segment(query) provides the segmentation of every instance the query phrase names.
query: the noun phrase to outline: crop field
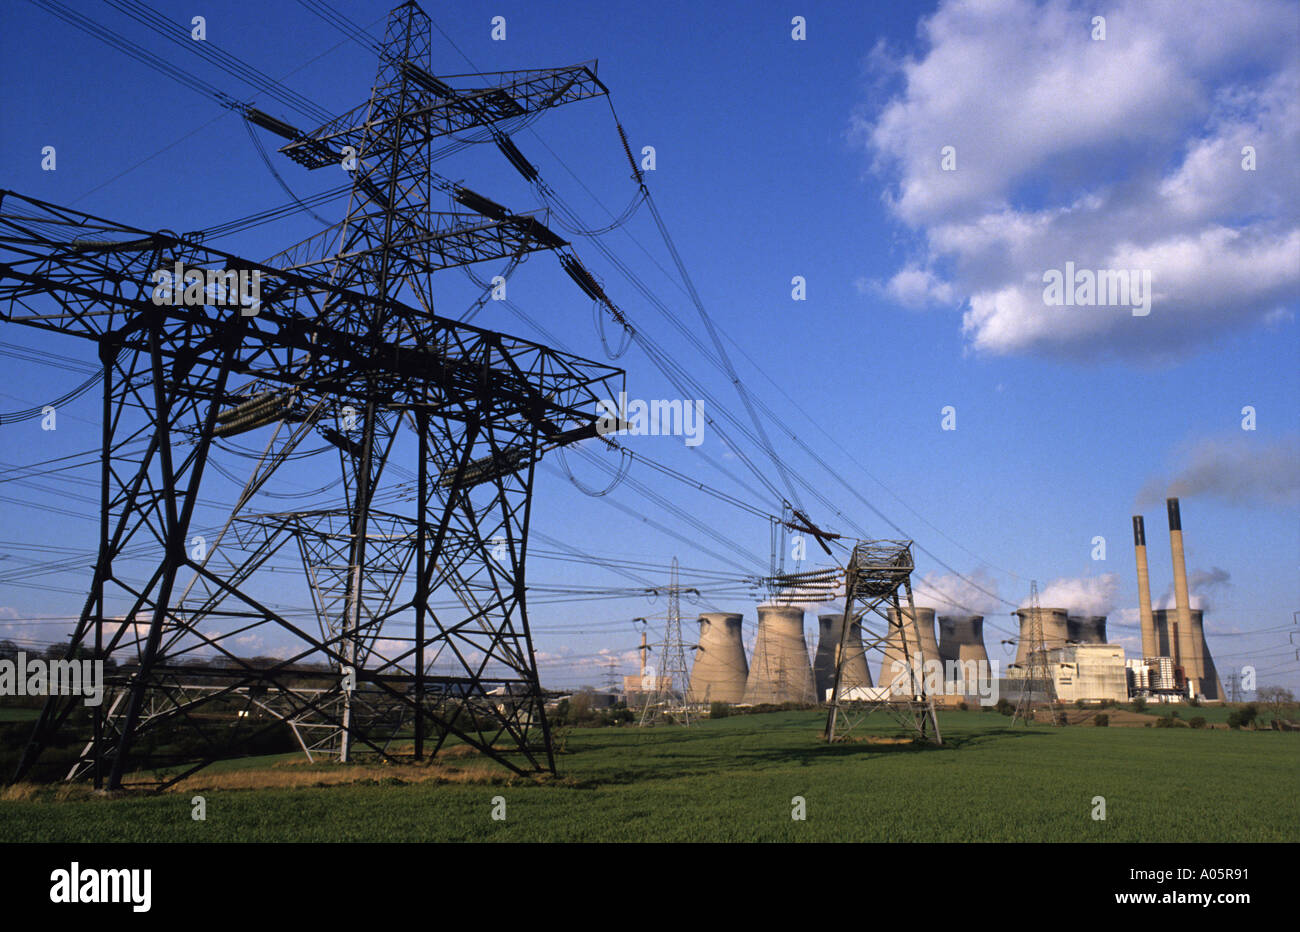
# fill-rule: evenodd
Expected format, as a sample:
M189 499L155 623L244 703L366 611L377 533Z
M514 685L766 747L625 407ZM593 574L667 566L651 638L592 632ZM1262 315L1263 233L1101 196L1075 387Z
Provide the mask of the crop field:
M1175 728L1011 727L1006 716L984 712L942 712L945 747L935 749L892 740L891 722L872 720L878 738L828 746L818 738L823 714L811 711L728 717L685 727L575 729L564 736L558 779L522 779L476 757L452 754L433 765L306 765L294 754L215 764L164 795L101 799L80 788L16 786L0 792L0 837L13 841L726 841L968 842L973 841L1275 842L1300 840L1300 737L1292 733ZM191 818L195 796L204 797L206 819ZM1096 797L1104 797L1105 819L1096 819Z

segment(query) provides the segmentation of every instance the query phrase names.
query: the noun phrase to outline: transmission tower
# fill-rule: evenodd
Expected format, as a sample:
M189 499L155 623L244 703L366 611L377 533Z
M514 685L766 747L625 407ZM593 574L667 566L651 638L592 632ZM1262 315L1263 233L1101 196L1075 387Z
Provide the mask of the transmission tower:
M671 565L669 586L665 589L650 591L667 595L667 612L663 639L660 646L659 665L653 676L653 690L647 698L640 721L641 725L670 723L690 726L692 717L698 717L699 711L689 700L689 673L681 630L680 595L685 592L698 594L698 590L679 586L678 559L674 557Z
M1034 721L1037 713L1043 713L1053 725L1061 725L1061 711L1058 706L1054 680L1050 668L1041 617L1036 580L1031 582L1028 662L1016 707L1012 719L1013 726L1017 721L1029 722Z
M935 744L943 744L932 697L928 694L922 662L922 649L909 575L914 567L910 541L876 540L856 542L843 576L845 604L825 733L829 743L847 737L875 712L883 711L919 737ZM891 658L884 648L892 640L901 650L905 679L895 681L884 696L884 689L849 688L842 682L844 670L851 658L851 633L855 623L860 623L863 652L880 651L887 663ZM890 606L894 609L892 619L887 612Z
M607 670L603 676L605 683L606 689L612 692L616 690L620 681L620 677L617 671L617 661L612 657L609 662Z
M117 789L131 770L169 768L142 782L167 786L285 721L305 746L346 762L355 749L393 760L397 738L412 738L415 758L456 740L521 773L555 768L526 611L525 560L535 465L546 451L596 435L595 403L622 390L622 371L434 314L434 272L567 246L536 213L516 213L432 171L435 140L485 127L514 167L537 174L498 126L607 92L588 66L470 76L476 86L454 88L430 71L430 20L412 1L389 16L375 85L367 102L306 134L249 106L246 119L289 140L281 151L308 169L351 166L351 207L342 221L262 263L213 249L198 236L143 230L8 192L0 192L0 321L94 341L102 365L101 516L96 567L68 650L119 661L93 722L93 736L68 774ZM344 501L294 513L253 514L247 505L313 434L330 444L341 468ZM190 533L212 448L229 437L266 428L271 436L217 539L196 544ZM199 272L260 274L260 304L233 309L223 303L157 304L153 273L176 265ZM317 632L271 604L255 585L266 562L289 544L299 550L318 614ZM21 756L15 778L27 775L80 706L76 697L50 697ZM254 666L237 655L236 636L270 635L293 644L284 662ZM202 750L150 758L148 746L168 746L178 735L201 737ZM143 543L153 544L143 576L125 559ZM435 190L472 212L435 212ZM403 460L414 481L397 482L393 467ZM564 269L578 281L575 258L563 256Z

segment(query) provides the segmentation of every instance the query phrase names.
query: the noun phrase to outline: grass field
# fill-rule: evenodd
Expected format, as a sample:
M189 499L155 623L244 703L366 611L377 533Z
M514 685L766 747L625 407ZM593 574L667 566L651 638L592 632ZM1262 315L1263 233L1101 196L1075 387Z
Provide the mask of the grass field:
M580 841L1295 841L1300 839L1300 736L1288 733L1177 729L1011 727L1001 714L950 712L941 716L947 744L942 748L860 743L828 746L818 740L820 712L788 712L705 721L688 729L603 728L574 730L560 759L561 779L542 783L510 777L477 759L460 758L436 771L417 765L353 768L262 759L209 768L178 791L147 798L60 798L45 789L24 800L12 789L0 803L0 838L12 841ZM274 783L291 777L305 786L228 790L242 781ZM206 796L207 820L191 819L191 796ZM806 800L806 822L791 819L794 796ZM1106 797L1106 820L1091 818L1096 795ZM506 800L506 819L490 818L496 795ZM320 786L315 783L357 777L366 783Z

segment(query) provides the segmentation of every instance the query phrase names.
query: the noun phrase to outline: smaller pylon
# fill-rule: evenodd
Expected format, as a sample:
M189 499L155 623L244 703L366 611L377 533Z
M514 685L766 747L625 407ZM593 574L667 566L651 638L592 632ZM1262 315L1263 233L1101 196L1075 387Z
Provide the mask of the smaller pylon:
M1029 640L1027 659L1018 700L1012 720L1013 725L1018 721L1030 722L1035 720L1035 712L1044 712L1051 725L1063 724L1056 694L1054 678L1049 667L1046 643L1041 618L1037 585L1036 580L1031 582ZM1035 695L1041 693L1042 701L1035 700Z
M684 591L698 594L698 590L679 586L678 561L674 556L671 567L670 583L666 590L649 590L655 594L665 591L668 597L668 608L663 640L660 646L658 667L650 673L650 687L639 724L643 726L662 723L690 725L693 717L698 717L698 710L688 699L688 670L685 647L682 640L681 627L680 594Z

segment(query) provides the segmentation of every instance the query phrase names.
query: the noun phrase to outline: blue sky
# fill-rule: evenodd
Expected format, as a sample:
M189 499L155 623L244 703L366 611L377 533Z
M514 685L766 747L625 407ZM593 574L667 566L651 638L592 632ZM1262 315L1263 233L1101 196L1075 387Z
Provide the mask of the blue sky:
M1119 3L1108 8L1105 40L1091 38L1093 9L1069 3L658 3L651 9L603 4L446 3L425 7L476 69L435 30L432 67L439 74L554 66L594 58L634 150L654 145L658 164L646 182L746 385L865 498L934 555L918 554L918 603L971 605L1006 630L1034 578L1046 595L1110 616L1112 639L1135 648L1136 591L1129 516L1146 514L1156 602L1171 580L1162 496L1181 494L1189 571L1228 581L1205 588L1209 642L1222 673L1253 662L1262 682L1300 687L1287 629L1300 602L1300 350L1295 314L1300 288L1299 9L1295 3ZM199 229L287 200L235 115L26 2L0 12L0 186L144 228ZM296 3L154 3L177 24L205 15L208 40L337 114L364 100L374 76L374 57ZM90 551L94 537L92 469L30 485L0 482L0 634L36 641L64 636L79 605L88 570L26 578L53 591L2 581L7 568L50 558L34 545ZM533 526L583 551L666 566L673 556L701 571L741 572L609 505L611 499L697 539L698 533L626 487L590 499L547 466L540 470ZM635 194L607 104L595 99L550 113L514 139L590 226L601 226ZM663 601L631 598L535 605L531 612L545 681L562 686L598 682L610 656L631 673L636 618L663 612ZM533 256L510 280L510 297L579 355L604 359L589 304L548 255ZM1114 307L1045 307L1041 275L1070 261L1082 268L1151 268L1155 295L1149 316ZM574 247L619 305L734 413L744 411L726 377L676 334L585 237ZM32 421L0 427L0 470L94 447L99 413L93 395L60 411L57 432ZM604 239L701 339L708 339L645 209ZM638 466L630 474L759 558L734 557L754 575L767 572L768 524ZM804 496L814 521L844 533L898 534L768 423L778 454L847 517ZM227 91L305 129L310 123L102 3L68 4ZM628 438L634 449L773 512L780 502L751 494L696 454L744 472L722 439L709 433L697 452L671 437ZM517 210L539 206L535 195L488 144L451 156L438 170ZM83 380L82 374L1 356L0 413L42 404ZM303 216L218 241L216 246L262 259L320 228ZM535 559L529 577L537 586L634 586L603 568ZM676 397L665 378L635 348L623 357L633 398ZM300 198L346 180L300 170L263 137L276 169ZM7 328L0 342L94 361L92 347ZM337 0L337 9L379 34L388 4ZM490 302L475 323L538 339L525 323ZM473 287L449 272L441 310L455 317L473 300ZM754 598L732 593L708 604L744 613L752 637ZM589 485L605 485L593 465L572 454L568 461ZM956 171L941 171L940 148L955 146ZM793 14L807 18L807 40L791 39ZM41 170L42 147L56 146L57 170ZM744 448L769 478L777 473L761 451ZM804 276L808 300L791 300L792 277ZM1257 169L1242 171L1242 145L1256 148ZM506 17L506 41L490 39L494 15ZM957 430L941 430L943 407L955 408ZM1241 430L1243 406L1255 408L1256 430ZM1094 537L1106 538L1106 560L1093 560ZM1000 597L973 589L933 557Z

